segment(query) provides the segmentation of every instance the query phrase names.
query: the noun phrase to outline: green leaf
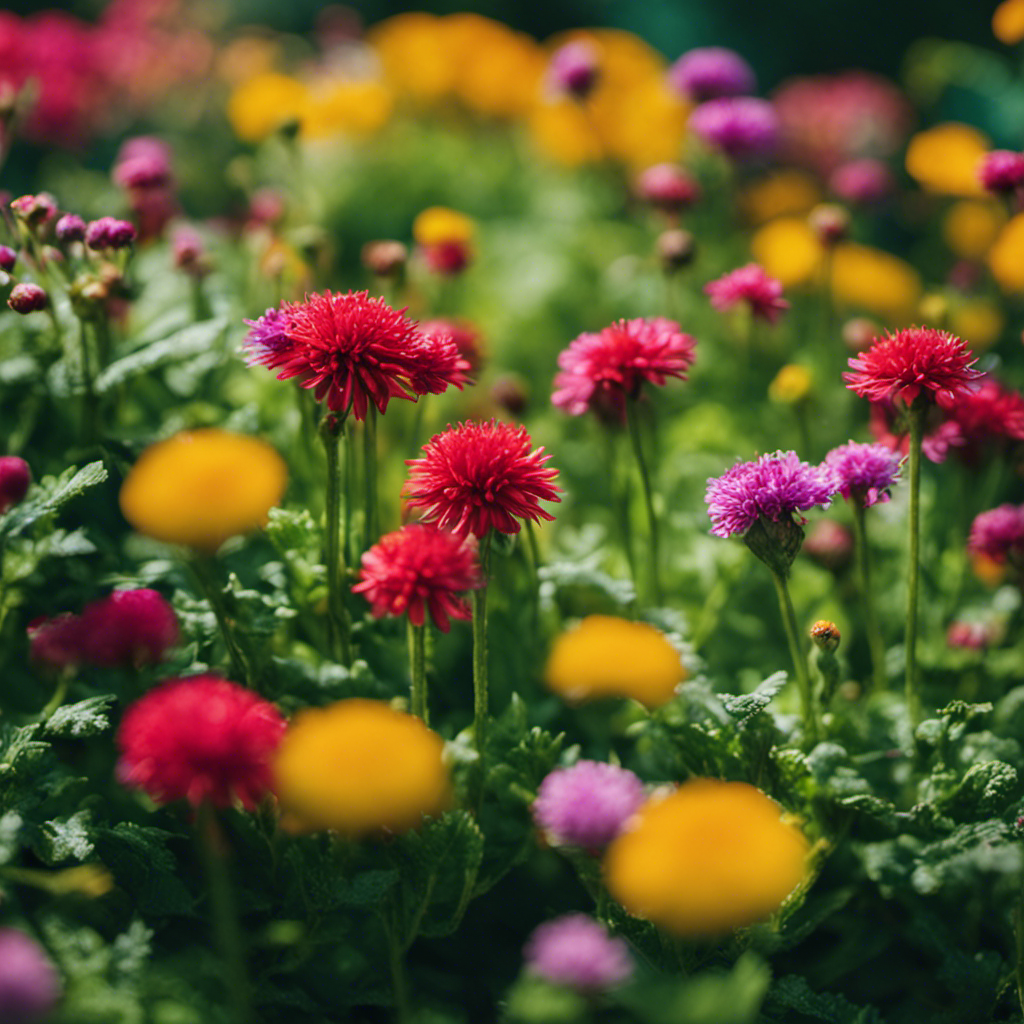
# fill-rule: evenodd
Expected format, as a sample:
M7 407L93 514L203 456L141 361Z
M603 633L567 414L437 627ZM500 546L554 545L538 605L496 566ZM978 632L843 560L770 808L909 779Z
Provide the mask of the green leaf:
M55 512L65 504L81 495L88 489L105 481L109 475L102 461L94 461L77 470L70 468L57 478L47 477L32 491L27 499L0 519L0 537L15 537L40 519Z
M750 693L737 696L729 695L721 695L721 700L727 711L743 725L760 712L780 693L788 680L786 671L778 671L767 678Z
M957 820L976 820L1001 815L1018 794L1020 788L1018 774L1012 766L1001 761L989 761L972 765L956 788L939 806Z
M87 859L93 852L94 846L90 833L91 811L83 810L69 817L54 819L39 826L32 844L34 850L45 863L52 866L71 859L81 862Z
M0 865L8 863L15 857L19 848L19 835L22 829L23 821L20 815L13 811L9 811L0 818Z
M97 735L111 728L110 711L118 699L113 693L91 697L73 704L59 707L44 724L43 731L46 736L78 738Z
M765 1008L769 1020L789 1023L792 1011L825 1024L884 1024L883 1018L874 1007L859 1007L841 995L814 992L803 977L788 974L773 984L768 994Z

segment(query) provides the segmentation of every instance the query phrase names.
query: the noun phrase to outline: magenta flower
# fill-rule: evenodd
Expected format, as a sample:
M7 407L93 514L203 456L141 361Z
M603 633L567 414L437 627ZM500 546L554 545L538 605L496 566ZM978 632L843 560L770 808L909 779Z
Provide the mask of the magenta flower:
M836 196L851 203L865 205L877 203L892 194L896 186L892 173L884 162L871 158L864 158L843 163L834 170L829 178L829 188Z
M704 290L716 310L725 311L740 303L746 302L753 315L771 324L777 321L782 312L789 308L789 302L782 298L782 286L780 282L768 276L759 264L750 263L706 284Z
M130 222L111 217L103 217L89 223L86 230L85 239L86 245L92 250L102 250L106 249L119 250L128 247L136 238L136 229Z
M596 85L600 74L598 53L594 45L584 40L576 40L561 47L552 54L547 73L548 83L554 92L568 95L577 99L585 99Z
M879 443L859 443L851 441L830 451L825 458L825 464L833 470L839 491L845 499L850 500L851 496L865 508L890 499L890 490L899 478L902 458L886 445Z
M1000 563L1008 561L1020 564L1024 558L1024 505L1016 506L1007 503L979 514L973 521L968 540L968 549L973 552L983 554Z
M243 343L243 348L247 350L246 364L250 366L264 365L273 366L294 344L287 334L291 323L291 311L294 305L285 301L277 308L270 308L256 320L244 320L250 330Z
M638 175L634 184L634 191L640 199L670 214L678 214L681 210L689 207L699 198L700 190L696 181L679 165L671 163L660 163L647 168Z
M31 469L26 461L17 456L0 456L0 516L25 498L32 481Z
M1024 182L1024 153L1005 150L995 150L984 155L978 166L978 179L986 190L999 194L1010 194L1017 190Z
M734 160L749 161L770 156L776 149L779 137L779 122L774 107L768 101L753 97L723 97L706 101L695 109L689 119L690 130L707 145L720 151Z
M869 428L876 441L905 457L909 451L909 436L906 419L891 401L871 402L869 413ZM934 406L926 417L925 430L922 440L922 453L931 462L940 464L946 460L951 449L961 447L965 444L965 437L958 423L953 419L940 420L941 410Z
M670 85L683 95L698 103L720 97L737 96L752 93L756 86L755 74L749 64L737 52L721 47L704 47L690 50L677 59L666 75Z
M61 987L57 971L39 944L23 931L10 927L1 927L0 932L0 1019L7 1024L35 1024L49 1018L60 997Z
M633 972L633 963L624 939L610 936L601 924L584 914L570 914L542 923L530 936L524 948L524 960L528 971L558 985L584 992L599 992L618 986L629 980Z

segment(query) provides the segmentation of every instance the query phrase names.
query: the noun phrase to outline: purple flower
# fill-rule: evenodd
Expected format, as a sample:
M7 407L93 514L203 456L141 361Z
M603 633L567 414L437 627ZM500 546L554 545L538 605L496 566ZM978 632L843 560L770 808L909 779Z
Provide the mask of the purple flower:
M136 239L136 229L130 222L111 217L103 217L89 223L86 232L85 240L88 247L94 250L110 249L115 250L126 248Z
M78 214L66 214L58 220L55 230L56 238L63 243L77 242L84 240L86 232L86 223Z
M973 521L968 541L968 548L973 552L983 554L998 562L1016 562L1024 559L1024 506L1005 504L979 514Z
M837 196L851 203L864 204L876 203L890 195L894 189L894 182L892 174L886 164L879 160L870 158L863 158L844 163L834 170L829 180L829 188Z
M555 984L585 992L596 992L615 987L629 980L633 972L633 963L625 940L610 936L601 924L585 914L569 914L544 923L534 930L523 949L527 970Z
M667 75L669 84L681 93L698 102L716 98L748 94L754 91L756 83L754 72L748 63L736 52L722 47L706 47L691 50L681 56L670 68Z
M828 507L839 486L831 469L801 462L796 452L777 452L763 455L754 462L738 463L720 477L708 479L705 499L712 522L712 534L722 538L745 533L761 518L775 522L790 520L797 513L815 506Z
M694 110L689 121L690 130L707 145L720 150L733 159L744 161L770 156L776 149L779 137L779 119L771 102L754 97L723 97L703 103Z
M270 366L275 358L285 349L294 343L287 333L291 325L290 303L282 303L281 307L267 309L264 315L256 320L243 321L251 328L243 344L248 353L246 361L249 366L265 365Z
M597 82L599 75L599 64L597 50L592 44L584 40L577 40L560 47L552 56L547 70L548 81L552 89L558 93L563 93L578 99L583 99L590 94Z
M1006 150L995 150L985 154L978 165L978 179L986 190L999 194L1010 194L1024 184L1024 154Z
M5 245L0 245L0 271L8 272L12 271L17 261L17 252L11 248Z
M7 303L12 310L23 315L47 308L48 296L44 289L31 282L23 282L14 286L9 295Z
M890 489L898 481L902 459L899 454L882 443L857 443L852 441L830 451L825 458L825 464L833 470L836 475L839 491L845 499L850 500L851 494L865 508L879 502L887 502L890 497Z
M0 927L0 1019L6 1024L33 1024L47 1016L54 1007L59 997L60 987L55 969L38 944L21 930Z
M533 808L534 819L552 844L581 847L590 850L601 849L615 838L644 801L643 783L632 771L610 764L584 760L571 767L555 769L541 783Z

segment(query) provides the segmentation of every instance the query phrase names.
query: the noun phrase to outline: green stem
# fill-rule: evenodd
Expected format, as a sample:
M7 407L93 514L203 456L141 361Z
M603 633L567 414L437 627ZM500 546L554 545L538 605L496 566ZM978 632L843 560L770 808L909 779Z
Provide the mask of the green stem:
M905 682L907 707L913 727L920 721L922 712L920 697L917 686L916 643L917 639L920 553L920 481L922 444L924 420L924 406L915 403L909 409L910 423L909 479L909 510L908 577L905 648L906 668Z
M326 414L320 423L320 435L324 445L327 461L325 553L328 593L328 629L331 657L349 667L352 663L352 654L349 617L344 592L345 564L342 557L341 542L342 527L341 510L342 475L340 465L340 443L344 430L344 421L332 414Z
M364 537L363 550L368 550L379 536L378 525L377 450L376 407L370 404L364 424Z
M488 683L487 608L487 587L489 583L489 558L491 542L490 529L482 539L480 547L480 563L484 586L472 591L473 671L474 697L474 734L476 747L479 757L479 774L483 778L483 763L489 712Z
M639 587L629 511L629 476L622 468L618 456L617 435L606 431L607 443L607 456L611 489L611 500L619 531L623 550L635 591L639 591Z
M1015 970L1018 998L1022 1011L1024 1011L1024 889L1018 896L1014 914L1014 927L1016 944Z
M780 573L772 571L789 648L801 700L806 745L811 748L818 742L820 735L818 716L815 708L806 655L799 639L800 635L795 613L786 580Z
M61 671L53 694L40 713L40 720L45 723L60 708L67 696L72 670L65 669Z
M852 502L854 533L862 595L865 625L872 663L874 688L878 693L886 689L887 681L885 667L885 649L876 608L871 578L871 558L867 543L865 516L865 507L861 498L852 494Z
M410 701L412 713L420 718L425 724L429 724L425 655L425 625L416 626L408 620L407 632L409 651L411 686Z
M404 959L405 945L400 937L397 922L385 922L385 930L388 942L389 964L394 1002L396 1024L405 1024L409 1019L409 1001Z
M197 825L209 892L214 934L223 962L225 980L232 1024L252 1024L253 1018L245 960L245 947L225 858L225 840L213 807L206 800L197 807Z
M642 484L648 523L649 541L649 566L651 593L655 604L660 606L663 602L660 580L660 570L658 524L654 506L652 489L648 469L643 453L639 427L634 400L627 397L626 405L627 426Z
M83 381L82 434L86 443L94 442L98 436L99 405L95 387L95 382L85 323L80 321L79 337L80 341L80 356Z
M244 642L237 633L227 607L216 563L212 557L202 552L195 552L189 564L198 582L214 613L231 662L232 675L253 689L258 689L252 658L244 646Z

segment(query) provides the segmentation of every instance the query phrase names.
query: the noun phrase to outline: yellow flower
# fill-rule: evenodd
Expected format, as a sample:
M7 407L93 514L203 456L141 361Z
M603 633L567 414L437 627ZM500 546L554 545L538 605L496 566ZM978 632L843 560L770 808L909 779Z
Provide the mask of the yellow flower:
M992 30L997 39L1007 45L1013 45L1024 39L1024 0L1004 0L996 9L992 17Z
M795 405L803 401L810 395L813 385L813 377L807 368L798 364L787 364L781 368L768 387L768 397L774 402L781 404Z
M908 173L927 191L940 194L963 196L981 196L986 194L977 176L978 162L991 147L988 137L972 126L956 122L946 122L912 136L906 152L905 163Z
M739 203L745 217L753 224L757 225L782 216L799 216L807 214L811 209L822 201L822 192L814 178L805 172L794 169L783 169L770 174L744 189L739 198Z
M317 83L311 89L308 101L302 112L302 137L307 138L329 138L339 135L368 136L380 129L390 117L393 107L393 93L384 84L370 80L351 80L337 79Z
M597 88L590 105L597 132L609 155L636 171L658 163L677 159L683 143L689 107L665 85L663 73L655 77L640 80L615 90Z
M949 316L949 330L965 341L977 355L989 348L997 341L1005 326L1005 316L996 304L984 298L966 298L954 303Z
M548 687L567 700L574 702L607 697L633 698L651 709L669 702L686 675L679 653L662 633L651 625L603 615L594 615L586 618L574 629L562 634L555 642L546 666L545 676Z
M158 540L185 545L204 551L215 551L225 540L264 525L269 510L280 501L288 478L285 464L274 448L255 438L211 428L184 432L146 448L126 478L119 494L122 513L137 531Z
M261 141L289 122L300 120L309 100L308 88L298 80L276 72L268 72L248 79L236 87L228 99L227 116L235 133L242 141L255 143Z
M951 206L944 218L942 226L943 238L952 253L964 259L975 260L983 259L995 241L1006 219L1004 211L998 203L973 200L961 200Z
M451 94L455 87L456 72L443 19L430 14L413 12L391 17L373 26L367 33L367 40L374 48L381 62L385 76L396 91L422 103L433 103Z
M896 256L878 249L853 243L843 243L836 247L833 256L831 283L833 294L837 302L874 313L896 323L905 323L912 317L917 308L922 292L922 281L914 268Z
M541 153L558 163L568 167L574 167L600 160L603 154L601 142L586 114L574 101L561 99L556 101L539 103L529 115L528 127L532 142Z
M1024 292L1024 214L1017 214L1006 223L989 252L987 258L988 265L996 281L1005 292Z
M444 207L436 206L425 209L418 214L414 221L412 231L416 242L424 246L451 244L464 244L472 241L475 231L475 224L473 220L460 212Z
M821 270L824 254L821 244L805 219L793 217L783 217L771 221L756 231L751 241L751 251L755 261L761 265L769 276L777 279L787 288L814 280Z
M698 779L686 783L670 796L652 799L641 808L630 827L611 844L604 859L604 875L609 892L630 914L647 919L679 936L714 936L757 922L772 913L805 878L808 843L799 829L783 820L779 806L758 790L745 783Z
M274 766L275 787L283 812L312 829L330 829L356 836L381 830L402 831L418 825L424 815L436 815L446 808L449 796L449 773L443 757L443 740L415 717L395 710L381 702L353 697L323 708L300 711L293 719L277 753Z

